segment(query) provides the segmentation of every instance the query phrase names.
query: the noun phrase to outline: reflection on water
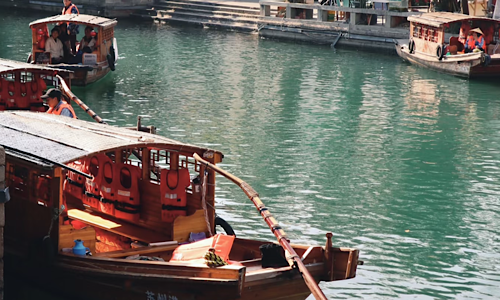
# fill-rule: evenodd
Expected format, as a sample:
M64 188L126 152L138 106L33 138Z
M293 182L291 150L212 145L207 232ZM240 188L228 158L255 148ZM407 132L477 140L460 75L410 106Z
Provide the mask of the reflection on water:
M500 294L499 182L500 176L500 103L496 84L463 80L405 64L396 57L339 49L333 53L329 48L261 40L258 36L124 21L120 21L116 31L120 53L117 70L102 81L85 88L75 88L74 92L111 123L122 126L134 126L138 114L146 116L145 123L157 125L159 133L190 143L215 148L225 153L223 167L253 185L295 243L324 244L326 231L333 231L335 245L360 248L365 265L360 267L356 279L321 284L327 296L337 299L411 299L497 299ZM220 215L231 223L239 236L273 240L273 236L244 194L222 177L218 177L216 204ZM9 42L0 45L0 56L22 60L29 46L27 23L38 17L0 14L0 24L9 31L0 33L0 38Z

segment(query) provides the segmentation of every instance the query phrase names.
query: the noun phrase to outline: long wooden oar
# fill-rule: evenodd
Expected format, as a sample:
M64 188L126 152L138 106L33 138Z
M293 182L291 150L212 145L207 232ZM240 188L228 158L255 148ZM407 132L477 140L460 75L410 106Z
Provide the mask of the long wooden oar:
M63 78L58 75L55 76L59 79L61 91L65 94L73 101L76 103L88 114L98 123L107 124L107 123L92 110L82 101L72 93L70 89L66 83Z
M306 284L314 296L318 300L328 300L300 258L292 247L291 247L284 231L260 199L258 193L248 184L239 178L199 157L196 153L193 155L194 159L217 172L232 181L239 186L253 203L264 219L278 240L279 244L290 254L287 258L290 265L298 267Z

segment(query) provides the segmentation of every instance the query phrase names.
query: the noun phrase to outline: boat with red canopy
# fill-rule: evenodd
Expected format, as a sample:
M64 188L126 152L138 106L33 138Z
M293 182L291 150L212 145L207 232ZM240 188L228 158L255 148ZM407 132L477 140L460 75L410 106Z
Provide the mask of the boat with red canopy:
M46 112L47 108L43 103L41 96L48 87L52 86L54 87L59 86L61 81L65 81L67 86L71 88L71 83L72 71L56 68L50 68L46 66L25 63L4 59L0 59L0 111L7 110L26 110Z
M246 183L216 166L225 157L219 151L185 143L147 132L140 125L134 130L59 116L25 111L0 111L0 145L6 149L6 180L12 199L5 204L6 217L5 232L6 272L16 272L22 276L72 299L142 299L305 299L312 293L316 299L327 299L318 287L317 282L348 279L356 276L359 251L352 248L333 247L331 232L327 234L325 246L290 244L284 231L253 189ZM239 185L254 204L276 237L278 242L240 238L230 235L216 234L217 217L215 207L216 173Z
M500 20L483 17L479 17L447 12L436 12L413 16L409 16L410 26L410 34L409 39L396 41L396 50L399 56L410 63L465 78L486 77L495 77L500 76L500 54L498 33L500 29ZM464 44L467 37L467 33L472 31L483 32L484 50L477 49L467 52Z
M114 28L117 24L116 20L102 17L82 14L72 14L68 15L58 15L34 21L29 24L32 34L32 45L31 52L28 58L28 63L44 65L51 67L66 69L74 72L73 81L73 85L82 86L92 83L102 78L111 71L114 71L118 56L117 42L114 36ZM80 53L80 60L76 61L66 61L63 63L53 64L50 53L46 51L46 42L53 28L58 27L61 23L71 24L85 28L91 28L92 39L95 44L89 53ZM75 47L77 52L82 50L78 38ZM79 29L83 32L85 30Z

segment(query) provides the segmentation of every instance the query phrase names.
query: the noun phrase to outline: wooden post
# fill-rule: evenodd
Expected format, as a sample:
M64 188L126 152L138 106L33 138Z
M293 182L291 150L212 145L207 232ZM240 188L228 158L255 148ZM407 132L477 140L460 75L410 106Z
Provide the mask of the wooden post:
M150 162L150 149L146 147L142 149L142 175L143 181L149 181L150 177L150 167L151 169Z
M4 271L3 273L4 265L3 259L4 253L4 234L5 218L4 203L0 203L0 300L3 300L4 282ZM0 190L6 189L5 188L5 152L4 148L0 146Z

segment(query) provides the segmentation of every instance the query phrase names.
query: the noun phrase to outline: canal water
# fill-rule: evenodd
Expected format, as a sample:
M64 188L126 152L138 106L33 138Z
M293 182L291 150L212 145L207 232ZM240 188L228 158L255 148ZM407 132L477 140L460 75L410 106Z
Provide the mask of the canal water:
M359 248L364 265L359 267L356 279L320 284L329 299L500 299L500 88L497 82L469 81L433 72L404 63L396 56L260 39L257 35L120 20L115 32L120 53L116 71L101 81L84 88L74 88L74 92L104 118L115 125L134 126L138 115L142 115L146 125L155 124L160 134L186 142L221 150L225 155L222 167L243 179L253 186L295 243L324 244L326 232L333 232L334 245ZM273 240L273 236L245 195L234 185L220 176L217 183L216 206L220 215L232 225L238 236ZM30 47L29 21L46 16L42 13L22 14L3 10L0 14L0 57L25 60ZM80 112L82 119L90 119Z

